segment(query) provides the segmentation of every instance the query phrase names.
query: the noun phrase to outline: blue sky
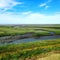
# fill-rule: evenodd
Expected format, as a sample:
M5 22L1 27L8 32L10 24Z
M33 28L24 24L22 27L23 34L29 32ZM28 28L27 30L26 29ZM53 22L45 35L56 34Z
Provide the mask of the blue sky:
M60 0L0 0L0 24L60 24Z

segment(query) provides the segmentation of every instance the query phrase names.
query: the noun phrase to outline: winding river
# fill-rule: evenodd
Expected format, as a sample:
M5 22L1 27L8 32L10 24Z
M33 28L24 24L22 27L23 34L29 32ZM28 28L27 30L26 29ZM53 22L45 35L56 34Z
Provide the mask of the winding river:
M38 38L27 38L16 40L9 42L3 44L17 44L24 43L37 41L44 40L49 40L53 39L51 40L58 39L60 38L60 35L56 35L54 36L42 36Z

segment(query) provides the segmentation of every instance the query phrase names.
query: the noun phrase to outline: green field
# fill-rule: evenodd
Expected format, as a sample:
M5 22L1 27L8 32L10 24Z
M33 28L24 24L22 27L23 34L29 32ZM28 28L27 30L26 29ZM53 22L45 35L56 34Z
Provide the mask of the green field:
M40 26L42 27L36 26L27 26L23 27L19 26L0 26L0 37L3 36L8 36L21 35L26 33L30 33L30 32L34 33L33 36L40 36L51 35L50 32L54 32L56 36L57 35L60 35L60 27L59 26L57 27L44 27Z
M60 52L60 38L58 39L45 40L35 41L37 42L32 42L17 44L13 44L1 45L0 48L0 60L43 60L41 59L48 60L46 59L50 60L48 58L55 56L54 54L55 54L59 54L57 55L57 59L59 60ZM48 36L56 35L60 35L60 25L52 25L54 26L50 25L46 25L42 26L34 25L35 26L31 25L26 25L28 26L0 26L0 37L8 36L6 37L10 36L15 37L13 36L19 35L21 35L19 36L29 33L27 34L32 33L32 37ZM48 55L52 55L50 54L53 53L53 55L51 56ZM6 42L8 39L6 41L4 39L3 42L5 41ZM54 34L51 34L52 31ZM2 41L1 39L0 41Z
M38 59L38 56L41 57L43 56L44 58L44 54L46 56L45 54L51 52L56 53L60 53L60 39L56 39L54 40L48 40L44 41L46 40L35 42L33 42L21 44L13 44L4 46L0 46L0 60L27 60L31 59L31 60L35 59L36 60L37 57Z

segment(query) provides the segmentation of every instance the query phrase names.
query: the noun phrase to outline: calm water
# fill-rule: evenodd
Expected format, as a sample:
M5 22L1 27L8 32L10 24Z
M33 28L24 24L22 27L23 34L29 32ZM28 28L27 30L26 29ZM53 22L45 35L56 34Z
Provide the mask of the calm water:
M15 44L22 43L31 42L43 40L47 40L60 38L60 36L45 36L41 37L36 39L37 38L28 38L17 40L13 41L9 43L4 43L7 44Z

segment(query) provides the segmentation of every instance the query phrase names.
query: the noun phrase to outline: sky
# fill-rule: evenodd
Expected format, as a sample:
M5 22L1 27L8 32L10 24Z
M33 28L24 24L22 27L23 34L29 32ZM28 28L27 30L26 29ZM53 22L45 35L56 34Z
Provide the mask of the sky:
M0 0L0 24L60 24L60 0Z

